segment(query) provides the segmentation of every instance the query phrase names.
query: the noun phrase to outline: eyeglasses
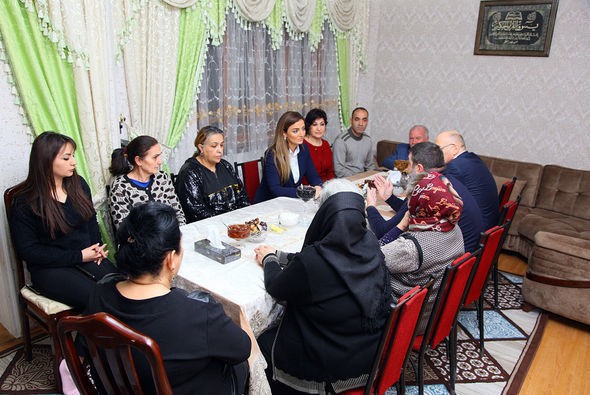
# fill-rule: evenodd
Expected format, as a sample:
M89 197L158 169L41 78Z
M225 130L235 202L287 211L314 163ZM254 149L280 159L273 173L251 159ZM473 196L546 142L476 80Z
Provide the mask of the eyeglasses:
M448 144L439 148L442 150L443 150L448 147L450 146L454 146L457 144Z

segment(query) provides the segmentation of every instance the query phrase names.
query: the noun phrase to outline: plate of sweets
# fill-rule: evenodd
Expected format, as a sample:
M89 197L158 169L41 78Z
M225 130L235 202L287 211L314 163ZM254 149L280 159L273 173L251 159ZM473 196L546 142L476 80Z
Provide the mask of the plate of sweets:
M250 230L250 234L247 240L255 243L265 240L267 234L268 226L266 222L262 221L258 218L256 218L245 222L245 224L249 226Z

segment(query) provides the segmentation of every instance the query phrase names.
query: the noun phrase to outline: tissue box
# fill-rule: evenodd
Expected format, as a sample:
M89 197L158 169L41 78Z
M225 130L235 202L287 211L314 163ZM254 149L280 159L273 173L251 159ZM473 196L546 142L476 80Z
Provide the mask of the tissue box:
M195 241L194 246L195 251L201 254L222 264L228 263L238 259L241 257L241 250L224 242L221 243L225 248L222 249L211 246L210 240L206 239Z

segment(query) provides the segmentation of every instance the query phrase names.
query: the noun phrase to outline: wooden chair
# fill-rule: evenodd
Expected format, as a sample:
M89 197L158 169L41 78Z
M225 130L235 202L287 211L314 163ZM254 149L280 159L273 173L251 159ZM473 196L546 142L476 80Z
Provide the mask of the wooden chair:
M512 180L507 181L503 183L499 193L499 206L501 212L502 210L503 206L507 203L514 188L517 178L513 176Z
M260 184L260 173L259 166L262 167L263 161L263 157L259 158L260 159L239 163L234 161L234 167L237 175L239 175L239 169L241 169L242 178L246 192L249 198L251 203L253 203L256 192Z
M483 355L484 341L484 315L483 304L484 300L483 293L491 269L495 260L497 259L501 249L501 244L505 230L505 225L500 226L495 226L482 234L481 243L481 253L476 266L475 271L464 302L465 307L477 301L476 305L479 330L479 341L480 355Z
M424 334L416 336L411 349L418 353L418 368L414 366L420 395L424 395L424 369L425 355L428 350L436 348L441 341L446 340L450 369L450 387L454 393L457 362L456 358L457 338L457 319L458 313L462 307L468 286L479 254L479 250L473 253L467 253L458 258L446 268Z
M413 342L417 326L422 316L424 304L427 299L434 280L430 280L424 287L416 286L400 298L397 305L392 304L392 310L382 336L366 387L345 391L343 395L367 395L376 394L383 395L390 386L397 384L399 394L404 392L404 368L410 353L410 348Z
M76 348L72 334L74 332L85 339L91 364L98 375L101 383L108 394L144 394L137 372L131 350L138 350L144 355L150 367L154 386L157 394L173 394L165 369L159 346L153 339L136 331L109 314L101 312L87 316L73 316L62 318L58 323L58 333L66 362L76 386L82 394L98 394L97 389L90 381Z
M15 270L17 277L19 312L20 317L22 334L24 341L24 354L27 361L32 361L32 345L31 330L29 318L33 319L49 336L51 341L52 350L55 357L53 362L55 379L58 390L61 390L61 378L59 374L59 367L62 357L61 349L57 334L57 324L59 319L67 315L77 314L77 311L72 307L49 298L42 295L29 284L25 275L25 267L26 263L19 257L13 243ZM10 222L14 198L23 184L20 184L7 189L4 194L4 200L7 218Z
M500 252L508 234L510 227L520 203L521 196L519 195L516 200L509 201L501 208L501 212L500 216L499 225L505 225L505 229L502 238L500 242ZM499 309L498 292L499 292L498 288L499 276L498 265L499 253L495 259L493 265L493 269L492 273L494 290L494 308Z

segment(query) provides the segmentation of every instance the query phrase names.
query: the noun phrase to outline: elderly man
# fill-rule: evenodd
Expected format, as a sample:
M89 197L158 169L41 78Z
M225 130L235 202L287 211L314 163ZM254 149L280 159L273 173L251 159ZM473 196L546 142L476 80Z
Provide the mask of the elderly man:
M373 149L373 143L371 137L365 133L368 122L368 111L364 108L358 107L353 110L351 118L351 126L348 130L337 137L334 142L332 147L333 153L334 169L336 177L345 177L353 175L369 170L375 169Z
M376 195L375 191L369 190L367 194L367 215L370 226L382 244L386 244L398 237L403 232L397 226L403 219L408 209L408 200L401 200L392 194L393 188L392 184L384 178L378 175L375 178L376 192L397 212L395 216L388 220L384 219L375 207L376 201ZM463 209L458 223L463 237L465 251L472 252L478 248L481 233L484 229L480 210L476 202L465 186L459 180L452 176L447 177L463 201ZM409 168L412 174L437 171L441 172L444 168L444 160L442 151L437 145L431 142L425 142L417 144L410 148L409 159Z
M448 177L452 176L461 181L471 193L476 201L481 211L484 224L486 230L498 224L499 216L499 210L498 191L493 176L483 161L474 153L468 152L462 135L456 130L441 132L436 139L436 143L443 151L446 168L443 173Z
M429 141L429 132L426 126L420 125L413 125L409 132L409 144L402 143L398 144L396 150L393 154L389 156L383 161L382 166L392 169L394 168L394 164L396 160L408 160L409 149L416 144L422 142Z

